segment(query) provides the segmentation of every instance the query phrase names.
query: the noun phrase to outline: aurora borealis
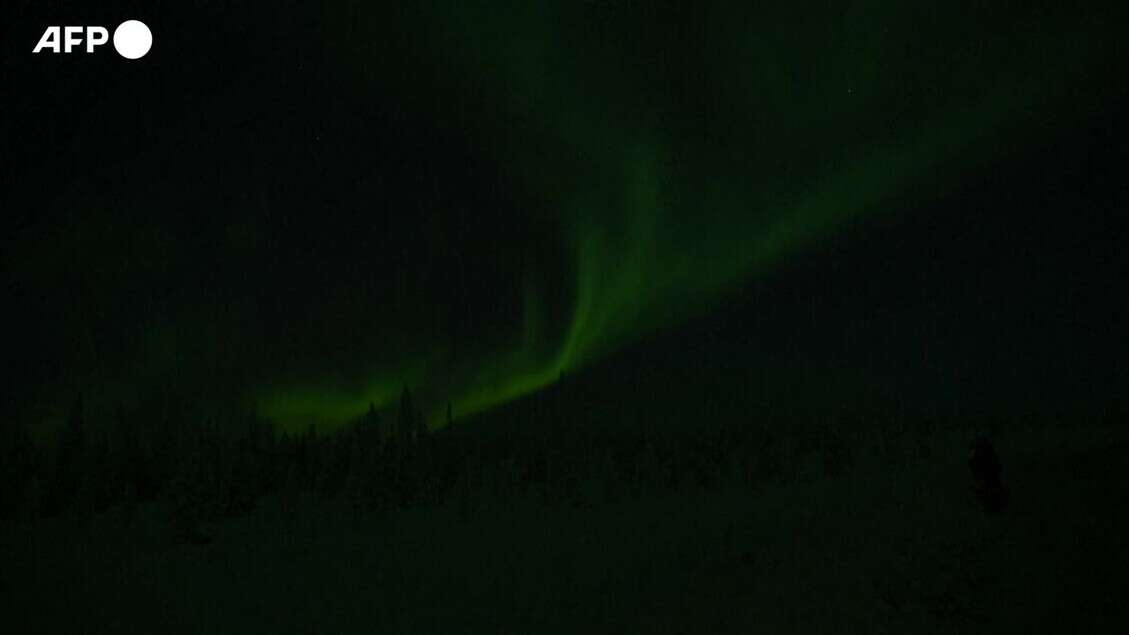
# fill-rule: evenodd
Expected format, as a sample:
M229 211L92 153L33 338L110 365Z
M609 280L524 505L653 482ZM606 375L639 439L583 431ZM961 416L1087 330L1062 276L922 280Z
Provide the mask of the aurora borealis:
M884 215L909 215L1085 116L1091 91L1119 47L1116 22L1102 11L948 3L929 8L875 0L813 9L717 2L685 8L625 3L461 3L384 11L356 3L331 4L258 20L238 12L153 21L157 46L144 63L126 67L116 61L42 59L15 72L28 88L6 108L5 132L15 149L6 161L5 210L13 210L4 261L27 328L28 381L16 406L34 420L60 417L59 394L93 392L95 408L172 393L196 400L234 400L285 426L336 425L363 414L369 403L392 408L404 384L417 392L432 424L441 423L448 402L458 417L510 401L715 309L736 294L857 224Z
M549 633L1104 632L1129 621L1129 507L1129 368L1123 351L1129 315L1129 81L1129 2L843 0L838 2L568 0L377 3L349 0L166 3L15 0L0 19L0 270L4 374L0 394L0 631L8 633ZM45 33L61 36L61 46L38 46Z

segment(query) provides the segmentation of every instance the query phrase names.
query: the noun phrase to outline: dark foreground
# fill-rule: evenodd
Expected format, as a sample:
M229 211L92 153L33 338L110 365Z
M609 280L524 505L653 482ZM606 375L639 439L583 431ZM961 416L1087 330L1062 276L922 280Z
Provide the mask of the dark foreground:
M487 496L434 508L355 516L347 507L314 502L287 509L269 500L245 516L205 528L213 542L194 546L176 539L159 504L140 509L128 524L113 509L80 527L65 518L2 525L2 612L13 633L181 632L202 633L457 633L633 632L676 633L779 632L1096 632L1123 627L1129 614L1123 591L1129 587L1129 486L1126 435L1109 428L1017 433L998 439L1011 500L1003 513L987 515L977 506L958 434L934 459L896 468L863 466L835 480L799 469L795 481L749 491L741 488L694 489L610 502L594 491L587 506L544 506L536 497L502 502Z

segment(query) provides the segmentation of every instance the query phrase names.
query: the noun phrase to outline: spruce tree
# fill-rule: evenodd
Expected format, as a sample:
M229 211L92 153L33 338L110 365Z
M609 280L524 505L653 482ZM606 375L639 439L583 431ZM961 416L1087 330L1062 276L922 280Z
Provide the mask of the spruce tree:
M399 410L397 422L397 435L401 441L406 442L412 441L417 435L419 423L419 414L415 411L410 392L406 384L401 393Z

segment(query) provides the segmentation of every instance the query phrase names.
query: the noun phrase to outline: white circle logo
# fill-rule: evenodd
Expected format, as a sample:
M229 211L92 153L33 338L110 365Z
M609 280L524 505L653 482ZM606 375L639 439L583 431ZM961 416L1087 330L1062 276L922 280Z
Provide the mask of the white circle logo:
M118 53L126 59L139 59L148 53L152 45L152 34L149 28L143 23L137 20L127 20L117 27L113 35L113 44Z

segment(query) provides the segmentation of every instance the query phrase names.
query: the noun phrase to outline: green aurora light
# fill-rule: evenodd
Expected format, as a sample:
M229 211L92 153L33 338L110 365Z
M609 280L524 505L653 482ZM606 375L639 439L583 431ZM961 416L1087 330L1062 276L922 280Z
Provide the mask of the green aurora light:
M548 329L536 284L526 285L524 329L509 345L448 373L427 417L433 426L441 423L448 401L458 416L479 412L537 390L631 342L713 307L735 288L859 218L883 210L886 202L907 192L939 192L955 175L999 154L1033 114L1052 106L1083 71L1100 61L1103 46L1087 38L1085 24L1036 15L1004 35L968 24L960 11L921 17L911 7L870 2L822 30L800 23L797 13L751 16L719 3L703 13L697 58L683 65L715 79L687 83L685 72L663 72L653 43L617 40L628 28L582 39L588 24L567 11L529 5L506 12L461 2L425 17L434 64L464 83L468 77L485 86L498 120L521 125L483 127L519 180L547 203L537 211L559 226L575 272L573 307L565 328ZM451 364L441 351L431 351L401 365L384 365L346 390L298 381L276 385L253 395L260 412L280 422L340 421L360 414L371 401L381 408L394 405L401 385L427 385L438 367ZM711 85L714 89L693 97L711 106L690 116L667 106L678 92ZM377 71L357 71L359 83L378 81ZM358 39L364 40L365 19L352 16ZM355 58L354 42L342 40L343 54ZM911 53L923 41L930 55ZM684 53L673 40L671 56Z

